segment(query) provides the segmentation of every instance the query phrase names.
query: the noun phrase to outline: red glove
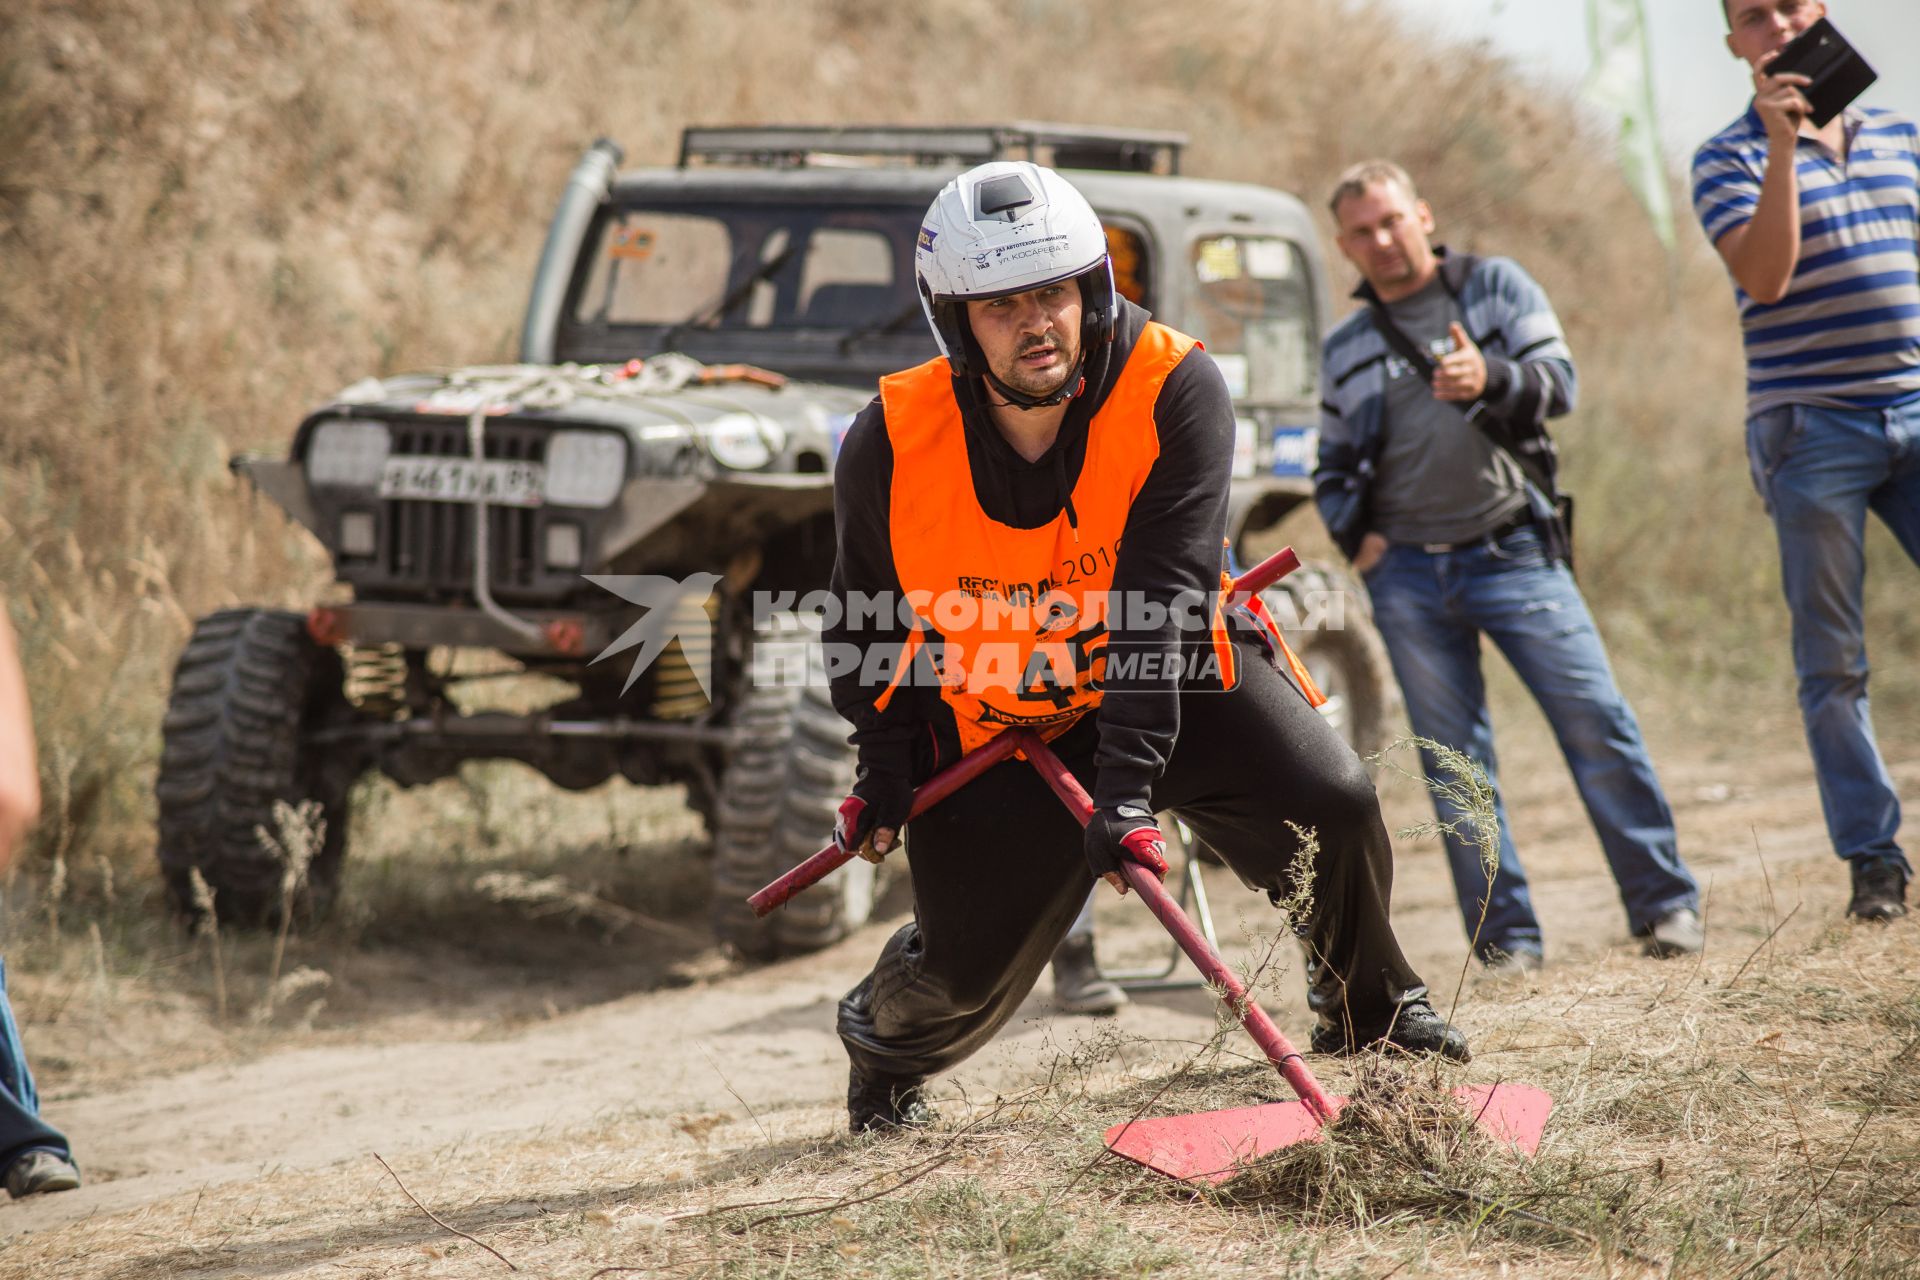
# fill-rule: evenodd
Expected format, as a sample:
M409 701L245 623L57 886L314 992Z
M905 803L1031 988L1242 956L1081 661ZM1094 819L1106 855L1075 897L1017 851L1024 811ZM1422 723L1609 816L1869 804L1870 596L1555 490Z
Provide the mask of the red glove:
M1117 807L1097 809L1085 829L1083 846L1089 865L1097 878L1119 872L1122 859L1141 864L1163 881L1169 869L1165 856L1165 841L1150 808L1142 803L1128 802Z
M842 852L853 853L877 863L898 844L898 834L911 812L914 790L907 776L862 765L851 795L838 807L833 839ZM884 849L874 849L872 838L875 832L883 829L893 832L892 842Z

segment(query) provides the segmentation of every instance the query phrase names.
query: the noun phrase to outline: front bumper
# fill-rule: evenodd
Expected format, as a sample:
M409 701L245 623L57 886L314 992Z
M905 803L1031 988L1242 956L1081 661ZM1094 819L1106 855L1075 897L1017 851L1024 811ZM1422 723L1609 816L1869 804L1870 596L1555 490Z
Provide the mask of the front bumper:
M524 657L589 658L604 651L631 619L577 610L514 609L514 615L540 628L540 638L529 638L479 609L465 606L431 606L370 602L317 606L308 614L308 631L317 642L329 646L344 644L367 647L390 644L417 650L435 646L489 648Z

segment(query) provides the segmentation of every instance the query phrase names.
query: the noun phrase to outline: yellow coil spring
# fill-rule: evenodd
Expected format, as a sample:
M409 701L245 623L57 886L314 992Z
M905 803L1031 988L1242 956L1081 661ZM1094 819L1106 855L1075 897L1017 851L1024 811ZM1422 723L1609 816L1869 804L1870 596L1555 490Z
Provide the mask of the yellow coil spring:
M402 718L406 711L406 689L407 667L404 649L395 643L371 648L346 646L342 654L344 669L344 692L349 703L364 715L389 720Z
M711 672L713 616L719 597L717 591L701 602L684 596L675 603L672 629L677 638L666 647L655 663L654 698L650 712L655 719L674 720L691 718L707 710L710 704L695 673L696 665L703 665Z

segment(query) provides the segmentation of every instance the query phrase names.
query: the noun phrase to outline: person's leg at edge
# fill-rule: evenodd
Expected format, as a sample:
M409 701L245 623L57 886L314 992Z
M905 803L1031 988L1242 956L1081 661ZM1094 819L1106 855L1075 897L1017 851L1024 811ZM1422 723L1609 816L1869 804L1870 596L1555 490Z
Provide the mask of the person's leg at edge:
M1312 1042L1320 1050L1354 1047L1385 1035L1401 1046L1465 1058L1466 1041L1431 1012L1426 986L1402 953L1390 923L1392 851L1375 792L1362 764L1289 681L1271 667L1256 649L1240 648L1240 685L1230 693L1190 690L1181 700L1182 729L1171 759L1153 797L1156 808L1173 809L1249 886L1285 900L1295 892L1294 863L1305 831L1317 848L1310 874L1311 907L1306 914L1309 1002L1321 1020Z
M25 1054L24 1047L6 994L4 958L0 958L0 1174L14 1195L73 1188L79 1183L68 1140L39 1116L37 1093ZM30 1171L23 1162L31 1162L40 1185L28 1188L21 1178ZM50 1157L62 1167L48 1169L45 1162L32 1162L36 1154Z
M1437 578L1437 557L1414 548L1395 547L1366 579L1376 622L1404 697L1414 735L1461 752L1485 775L1492 797L1498 832L1496 870L1490 885L1475 821L1454 795L1435 789L1433 797L1466 934L1481 959L1543 951L1543 936L1513 839L1498 779L1497 759L1480 660L1479 630L1453 612ZM1426 777L1452 782L1430 749L1420 749Z
M1869 506L1887 526L1912 563L1920 567L1920 395L1904 404L1882 411L1890 454L1890 474L1869 497ZM1853 863L1853 892L1849 912L1863 919L1886 920L1905 914L1910 867L1900 860L1883 858L1876 863Z
M1523 529L1480 552L1466 584L1473 617L1504 654L1540 706L1554 732L1615 879L1634 935L1646 935L1675 912L1699 910L1699 886L1679 855L1675 823L1634 714L1619 689L1595 623L1568 569L1545 558L1543 545L1535 532Z
M1920 568L1920 396L1905 404L1884 412L1893 456L1889 477L1869 496L1869 506L1882 520L1915 566Z
M995 767L952 797L912 821L905 850L913 876L915 917L886 943L872 972L839 1003L838 1029L852 1063L854 1094L864 1085L877 1097L915 1089L924 1078L952 1067L987 1043L1025 998L1086 899L1093 880L1083 854L1081 828L1028 762L1013 759ZM1090 780L1091 719L1063 736L1055 746L1078 777ZM861 1110L850 1093L850 1112Z
M1893 460L1886 416L1877 411L1841 411L1799 407L1804 429L1797 442L1772 472L1767 489L1779 541L1783 589L1791 615L1792 645L1803 722L1813 758L1825 818L1836 854L1849 863L1857 889L1861 876L1891 866L1908 878L1912 870L1896 841L1901 806L1874 737L1868 698L1868 669L1863 614L1865 513L1892 477ZM1890 495L1874 504L1900 518L1899 506ZM1895 535L1909 531L1907 522L1899 519Z
M1129 1002L1127 994L1119 985L1101 974L1095 948L1094 919L1094 900L1101 887L1096 885L1089 893L1066 935L1054 952L1051 962L1054 1001L1060 1008L1069 1013L1103 1015L1115 1013Z

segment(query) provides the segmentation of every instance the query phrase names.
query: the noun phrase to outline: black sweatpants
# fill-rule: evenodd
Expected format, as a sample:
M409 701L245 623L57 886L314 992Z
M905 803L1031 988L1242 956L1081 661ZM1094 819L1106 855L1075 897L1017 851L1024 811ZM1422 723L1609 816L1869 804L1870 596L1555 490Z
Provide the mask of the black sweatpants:
M1240 648L1241 683L1230 693L1193 691L1181 696L1181 733L1151 800L1157 810L1172 810L1252 888L1288 895L1288 872L1299 843L1289 822L1318 835L1308 938L1309 1002L1324 1023L1372 1027L1386 1023L1400 1004L1426 994L1399 947L1390 926L1391 848L1372 783L1356 755L1260 651ZM887 941L873 972L840 1002L838 1028L855 1067L871 1078L914 1080L951 1068L987 1043L1022 1002L1074 919L1092 883L1079 825L1028 761L1005 761L910 824L906 848L913 879L916 918ZM1090 715L1051 744L1064 763L1092 791L1096 728Z

